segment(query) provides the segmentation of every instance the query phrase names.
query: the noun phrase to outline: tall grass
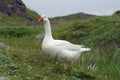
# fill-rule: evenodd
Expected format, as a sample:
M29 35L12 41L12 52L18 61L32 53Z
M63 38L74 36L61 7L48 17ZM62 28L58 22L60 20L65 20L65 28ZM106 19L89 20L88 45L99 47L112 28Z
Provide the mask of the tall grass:
M120 67L119 69L120 64L119 60L120 60L120 42L120 33L119 35L120 27L120 23L119 25L120 19L118 19L118 16L114 15L115 16L107 17L95 18L85 21L81 23L79 22L75 22L72 26L72 28L68 29L66 34L65 32L65 34L61 36L61 38L72 41L72 42L77 43L84 44L92 48L92 50L88 56L87 58L87 56L83 54L87 59L85 59L85 63L89 62L96 65L98 68L97 74L100 80L118 80L120 77L119 78L120 72ZM89 58L93 57L92 58L92 59Z

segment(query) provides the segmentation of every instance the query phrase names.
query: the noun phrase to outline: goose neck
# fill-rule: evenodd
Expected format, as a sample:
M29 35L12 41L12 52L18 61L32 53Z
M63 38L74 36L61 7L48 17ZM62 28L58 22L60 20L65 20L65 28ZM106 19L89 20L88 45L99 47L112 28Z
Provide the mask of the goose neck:
M45 31L45 38L53 39L52 36L51 30L51 26L49 21L50 20L46 21L44 25Z

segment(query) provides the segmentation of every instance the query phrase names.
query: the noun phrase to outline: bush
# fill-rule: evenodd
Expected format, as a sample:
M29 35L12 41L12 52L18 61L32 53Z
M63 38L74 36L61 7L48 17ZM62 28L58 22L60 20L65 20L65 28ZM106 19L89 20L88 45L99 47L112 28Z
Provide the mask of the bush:
M115 14L117 15L120 14L120 10L119 10L114 13Z

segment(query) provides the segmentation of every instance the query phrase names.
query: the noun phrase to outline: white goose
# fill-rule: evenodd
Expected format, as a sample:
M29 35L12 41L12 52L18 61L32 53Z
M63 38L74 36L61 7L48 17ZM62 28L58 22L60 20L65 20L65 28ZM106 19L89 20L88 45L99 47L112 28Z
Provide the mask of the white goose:
M63 59L64 59L70 63L71 63L71 64L79 58L82 52L92 50L89 48L84 48L82 47L84 46L80 45L73 44L67 41L63 40L57 40L53 39L51 31L51 26L49 21L47 17L48 16L44 16L44 15L40 17L38 21L40 22L44 22L45 34L44 41L43 39L42 46L42 50L47 54L48 54L53 58L58 57L56 58Z

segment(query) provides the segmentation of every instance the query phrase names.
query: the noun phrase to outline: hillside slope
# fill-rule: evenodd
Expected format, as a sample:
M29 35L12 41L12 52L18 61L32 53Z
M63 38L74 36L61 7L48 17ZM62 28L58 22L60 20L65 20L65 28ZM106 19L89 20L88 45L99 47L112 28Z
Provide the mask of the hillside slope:
M20 0L0 0L0 24L1 28L3 26L16 26L21 25L22 27L22 24L25 25L31 24L29 25L36 24L34 23L38 20L37 19L39 16L37 13L31 10L27 9L23 2Z

